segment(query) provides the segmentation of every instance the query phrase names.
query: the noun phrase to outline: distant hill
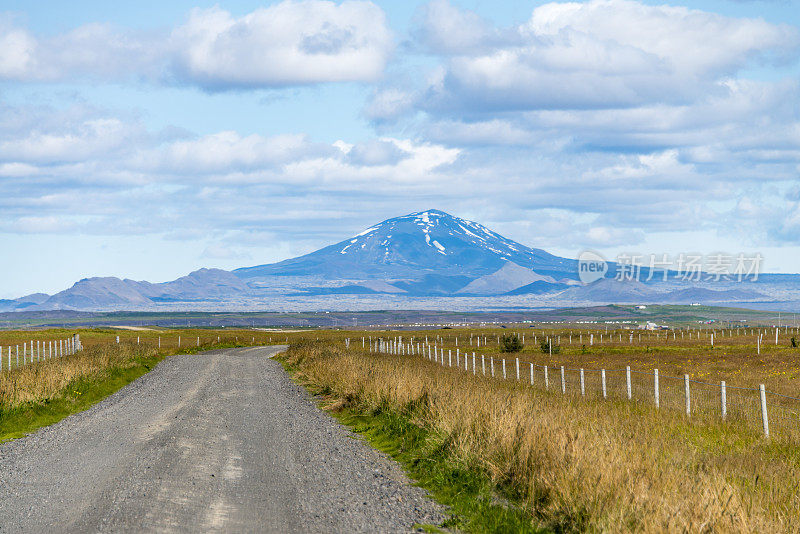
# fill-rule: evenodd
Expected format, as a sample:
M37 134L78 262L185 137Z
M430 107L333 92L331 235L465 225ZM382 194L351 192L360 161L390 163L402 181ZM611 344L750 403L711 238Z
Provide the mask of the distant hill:
M664 297L660 302L667 303L683 304L700 303L714 303L735 302L758 301L770 298L761 293L748 289L710 290L712 289L692 287L671 292Z

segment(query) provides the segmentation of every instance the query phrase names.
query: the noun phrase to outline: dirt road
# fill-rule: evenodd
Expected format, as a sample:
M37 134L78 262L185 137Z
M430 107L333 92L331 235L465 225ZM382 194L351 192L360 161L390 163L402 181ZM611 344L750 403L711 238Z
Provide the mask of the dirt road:
M415 523L436 523L442 520L441 508L426 497L423 491L410 485L398 465L368 446L317 408L305 392L290 381L282 367L270 358L280 347L219 350L198 355L174 356L165 360L152 371L89 410L29 436L0 445L0 532L98 532L139 531L178 532L216 531L243 532L409 532Z

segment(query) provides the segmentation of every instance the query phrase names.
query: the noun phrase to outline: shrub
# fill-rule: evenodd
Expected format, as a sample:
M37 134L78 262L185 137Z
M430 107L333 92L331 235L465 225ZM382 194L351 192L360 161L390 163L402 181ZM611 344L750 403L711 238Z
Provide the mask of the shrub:
M523 344L520 338L517 334L503 334L500 340L500 352L507 353L512 353L521 351L523 348Z
M560 352L560 346L552 344L552 339L547 339L541 342L541 351L546 354L556 354Z

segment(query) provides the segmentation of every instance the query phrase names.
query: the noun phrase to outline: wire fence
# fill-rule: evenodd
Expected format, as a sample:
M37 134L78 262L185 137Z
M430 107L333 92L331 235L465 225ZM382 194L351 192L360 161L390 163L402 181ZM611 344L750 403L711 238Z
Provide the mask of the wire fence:
M629 365L624 369L589 369L542 365L513 358L496 358L457 349L445 349L434 344L404 343L398 339L376 339L369 342L369 352L422 356L445 367L454 367L469 373L500 379L524 381L534 387L560 392L564 395L623 400L648 403L660 410L682 411L689 417L700 419L705 418L743 423L768 435L778 435L800 440L800 398L788 396L766 390L763 384L758 388L728 386L725 381L714 383L690 379L687 374L682 377L660 375L658 369L647 371L633 370Z
M52 340L37 340L6 347L0 346L0 371L20 368L31 364L54 359L73 354L82 349L79 334L67 338Z

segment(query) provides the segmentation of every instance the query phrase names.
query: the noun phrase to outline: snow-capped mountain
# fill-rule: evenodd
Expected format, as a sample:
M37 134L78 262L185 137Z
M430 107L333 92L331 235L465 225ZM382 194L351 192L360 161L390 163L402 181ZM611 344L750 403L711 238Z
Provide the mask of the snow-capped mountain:
M800 275L764 275L745 289L740 286L698 287L673 281L666 285L616 282L612 273L588 286L577 281L577 261L559 257L508 239L479 224L436 210L428 210L386 220L347 239L306 255L276 263L232 270L202 269L174 281L156 284L117 278L88 278L55 295L36 294L12 300L0 300L0 311L73 309L94 311L172 309L282 309L291 301L296 308L315 309L321 306L341 309L415 307L425 296L440 309L457 307L468 301L472 307L494 306L499 296L508 305L566 306L579 303L684 302L756 302L800 301Z
M553 278L576 278L576 261L557 257L539 249L534 249L508 239L477 223L462 219L437 210L428 210L386 220L361 232L353 237L303 256L273 264L234 270L235 274L245 280L273 276L314 276L326 279L371 279L409 281L421 280L427 276L469 279L456 289L460 289L473 279L496 272L509 262Z

